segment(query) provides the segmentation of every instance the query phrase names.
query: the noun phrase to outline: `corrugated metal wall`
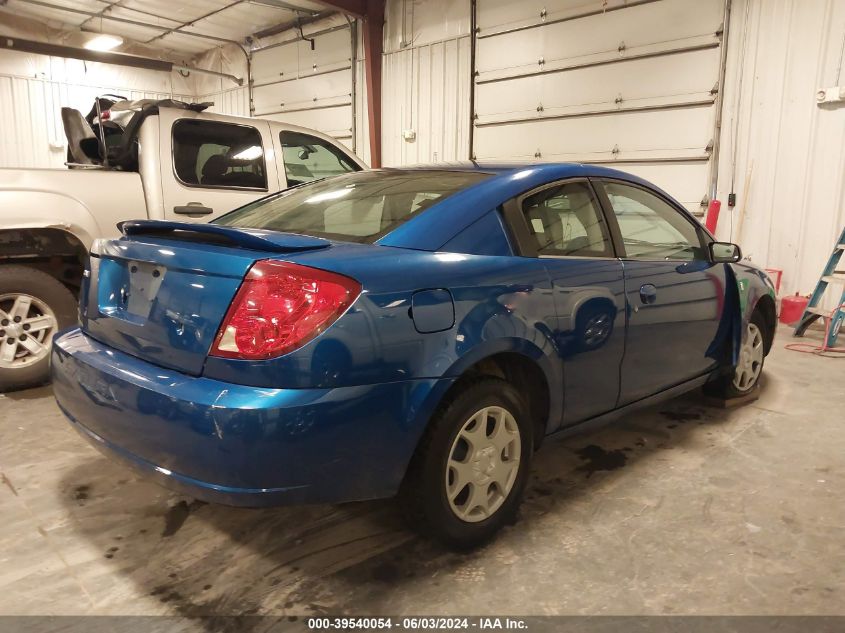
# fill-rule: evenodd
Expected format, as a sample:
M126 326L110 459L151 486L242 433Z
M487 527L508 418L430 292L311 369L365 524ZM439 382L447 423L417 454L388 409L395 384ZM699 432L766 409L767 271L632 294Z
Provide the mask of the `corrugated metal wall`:
M389 0L386 7L385 46L383 60L383 106L382 143L383 163L387 166L465 160L469 157L470 85L470 1L452 2L445 0ZM358 112L358 153L366 144L366 106L362 98ZM414 139L406 139L403 134L408 130L414 133ZM359 90L364 88L363 72L358 82Z
M757 264L784 270L782 294L810 293L833 246L833 241L845 224L845 106L821 107L815 102L817 89L842 85L845 36L845 3L841 0L733 0L722 130L722 145L719 175L719 198L724 202L733 188L739 201L733 213L724 207L716 236L739 242L747 256Z
M724 0L646 0L585 3L581 0L545 0L540 8L535 2L514 3L509 0L479 0L477 4L477 33L474 154L479 159L557 160L603 164L641 175L664 188L695 214L703 212L711 185L711 151L715 130L715 87L719 82L721 26L724 16Z
M305 29L304 34L310 40L293 39L295 32L286 33L287 40L264 45L253 53L252 63L254 115L319 130L351 145L354 126L353 119L353 100L352 39L350 25L342 18L335 17Z
M191 99L200 102L212 102L215 104L206 111L210 112L238 116L250 116L249 107L249 99L248 90L246 86L227 89L222 89L218 91L204 94Z
M845 35L845 0L733 0L723 112L718 196L725 204L732 189L737 195L737 210L723 209L717 236L739 242L755 263L784 270L784 292L810 292L831 249L834 236L845 223L845 107L819 107L814 99L817 89L842 84ZM383 100L383 156L386 165L465 159L469 154L470 0L388 0L385 39ZM191 98L189 90L160 73L130 80L112 75L98 82L90 64L83 71L68 62L24 65L23 70L11 64L6 51L0 58L0 165L57 166L64 162L64 141L58 114L61 104L87 109L95 94L112 91L130 96ZM366 93L359 43L353 94L341 118L333 117L322 127L335 131L354 128L357 153L368 160ZM247 89L221 84L219 92L206 85L198 99L215 101L215 112L248 114ZM525 10L524 5L493 0L478 0L480 8L496 23L510 22L508 11ZM320 50L326 61L343 64L351 51L348 37ZM509 145L493 148L497 156L512 157L515 152ZM581 3L585 9L603 4L597 0ZM416 132L413 141L402 137L406 129ZM530 0L538 12L545 8L544 2ZM272 63L258 73L273 73ZM662 126L660 116L652 124Z
M0 54L0 167L61 167L66 159L66 144L59 111L64 106L77 108L85 114L90 110L96 95L111 93L121 95L131 99L156 98L176 98L190 101L193 97L189 94L166 91L171 80L166 74L149 71L134 72L92 63L86 65L79 61L28 55L3 50Z
M845 2L841 0L733 0L724 96L718 195L724 206L717 237L738 241L751 260L761 265L785 270L782 293L811 292L832 247L834 239L845 223L845 107L818 107L814 96L819 88L842 85L845 75ZM456 3L445 0L388 0L385 42L383 101L383 152L386 165L466 158L469 125L468 98L469 68L462 63L469 51L469 1ZM509 12L526 12L524 4L490 0L478 0L479 10L498 23L513 22ZM363 74L359 69L356 93L358 153L366 158L366 115ZM638 133L649 135L648 125L662 127L664 119L660 115L651 122L638 124ZM510 145L493 148L497 156L514 158L516 153ZM737 210L728 211L726 204L731 189L737 194ZM583 2L578 5L583 10L605 6L599 2ZM416 141L403 140L403 130L416 130ZM548 3L531 1L538 15ZM592 78L601 84L603 71L598 67ZM692 64L686 70L674 68L673 73L691 73L696 66ZM695 196L681 196L694 208ZM714 55L719 49L709 49L701 54ZM662 182L672 192L672 183Z
M469 137L469 104L470 40L468 35L446 41L413 47L387 54L383 58L383 161L386 166L462 160L468 159ZM404 139L403 133L407 131L412 132L415 137L411 140Z

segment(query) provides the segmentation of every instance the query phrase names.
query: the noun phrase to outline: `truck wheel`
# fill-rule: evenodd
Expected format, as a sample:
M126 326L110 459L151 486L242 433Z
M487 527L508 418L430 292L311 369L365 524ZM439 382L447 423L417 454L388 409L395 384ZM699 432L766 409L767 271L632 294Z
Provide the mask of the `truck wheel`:
M0 266L0 392L29 387L46 382L49 376L50 350L53 335L59 330L75 323L77 319L77 301L73 294L60 282L44 272L24 266Z

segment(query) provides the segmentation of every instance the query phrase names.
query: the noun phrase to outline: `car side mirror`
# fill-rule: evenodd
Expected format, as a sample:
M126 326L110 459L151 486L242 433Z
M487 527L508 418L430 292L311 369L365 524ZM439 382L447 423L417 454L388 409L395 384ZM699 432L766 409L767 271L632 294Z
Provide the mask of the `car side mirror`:
M711 261L714 263L734 263L742 260L742 254L739 246L735 244L726 242L711 242L709 246Z

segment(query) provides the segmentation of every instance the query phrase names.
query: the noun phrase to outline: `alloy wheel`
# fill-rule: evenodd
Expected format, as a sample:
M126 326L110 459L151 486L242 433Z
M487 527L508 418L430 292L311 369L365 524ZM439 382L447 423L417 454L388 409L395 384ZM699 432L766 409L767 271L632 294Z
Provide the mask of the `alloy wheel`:
M445 477L446 494L451 510L461 520L472 523L483 521L493 515L503 504L512 489L517 478L521 451L521 439L519 427L513 415L501 406L490 406L479 410L463 424L452 445L447 462Z
M14 293L0 295L0 368L9 369L17 369L36 363L49 354L51 338L58 328L58 322L53 312L46 303L35 297L26 294Z
M755 385L761 373L764 356L763 335L758 326L751 322L747 326L746 338L740 349L740 353L733 380L733 386L739 391L748 391Z

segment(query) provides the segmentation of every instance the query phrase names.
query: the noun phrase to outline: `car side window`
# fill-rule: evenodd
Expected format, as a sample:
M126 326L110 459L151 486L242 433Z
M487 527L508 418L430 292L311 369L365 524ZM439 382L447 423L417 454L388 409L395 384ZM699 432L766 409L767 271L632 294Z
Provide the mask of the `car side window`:
M614 182L603 182L604 189L609 199L619 226L627 258L645 260L675 260L686 261L706 259L706 255L696 228L679 210L658 196L638 187Z
M308 134L291 131L283 131L279 134L288 186L292 186L319 179L354 171L360 171L360 167L347 155L339 148L330 142Z
M178 179L185 185L197 187L267 190L266 168L260 131L251 126L213 121L182 119L174 123L172 131L174 170Z
M608 230L601 211L589 185L585 182L571 182L544 189L525 198L522 203L522 208L531 236L536 240L538 255L557 256L603 257L612 256L612 248Z

